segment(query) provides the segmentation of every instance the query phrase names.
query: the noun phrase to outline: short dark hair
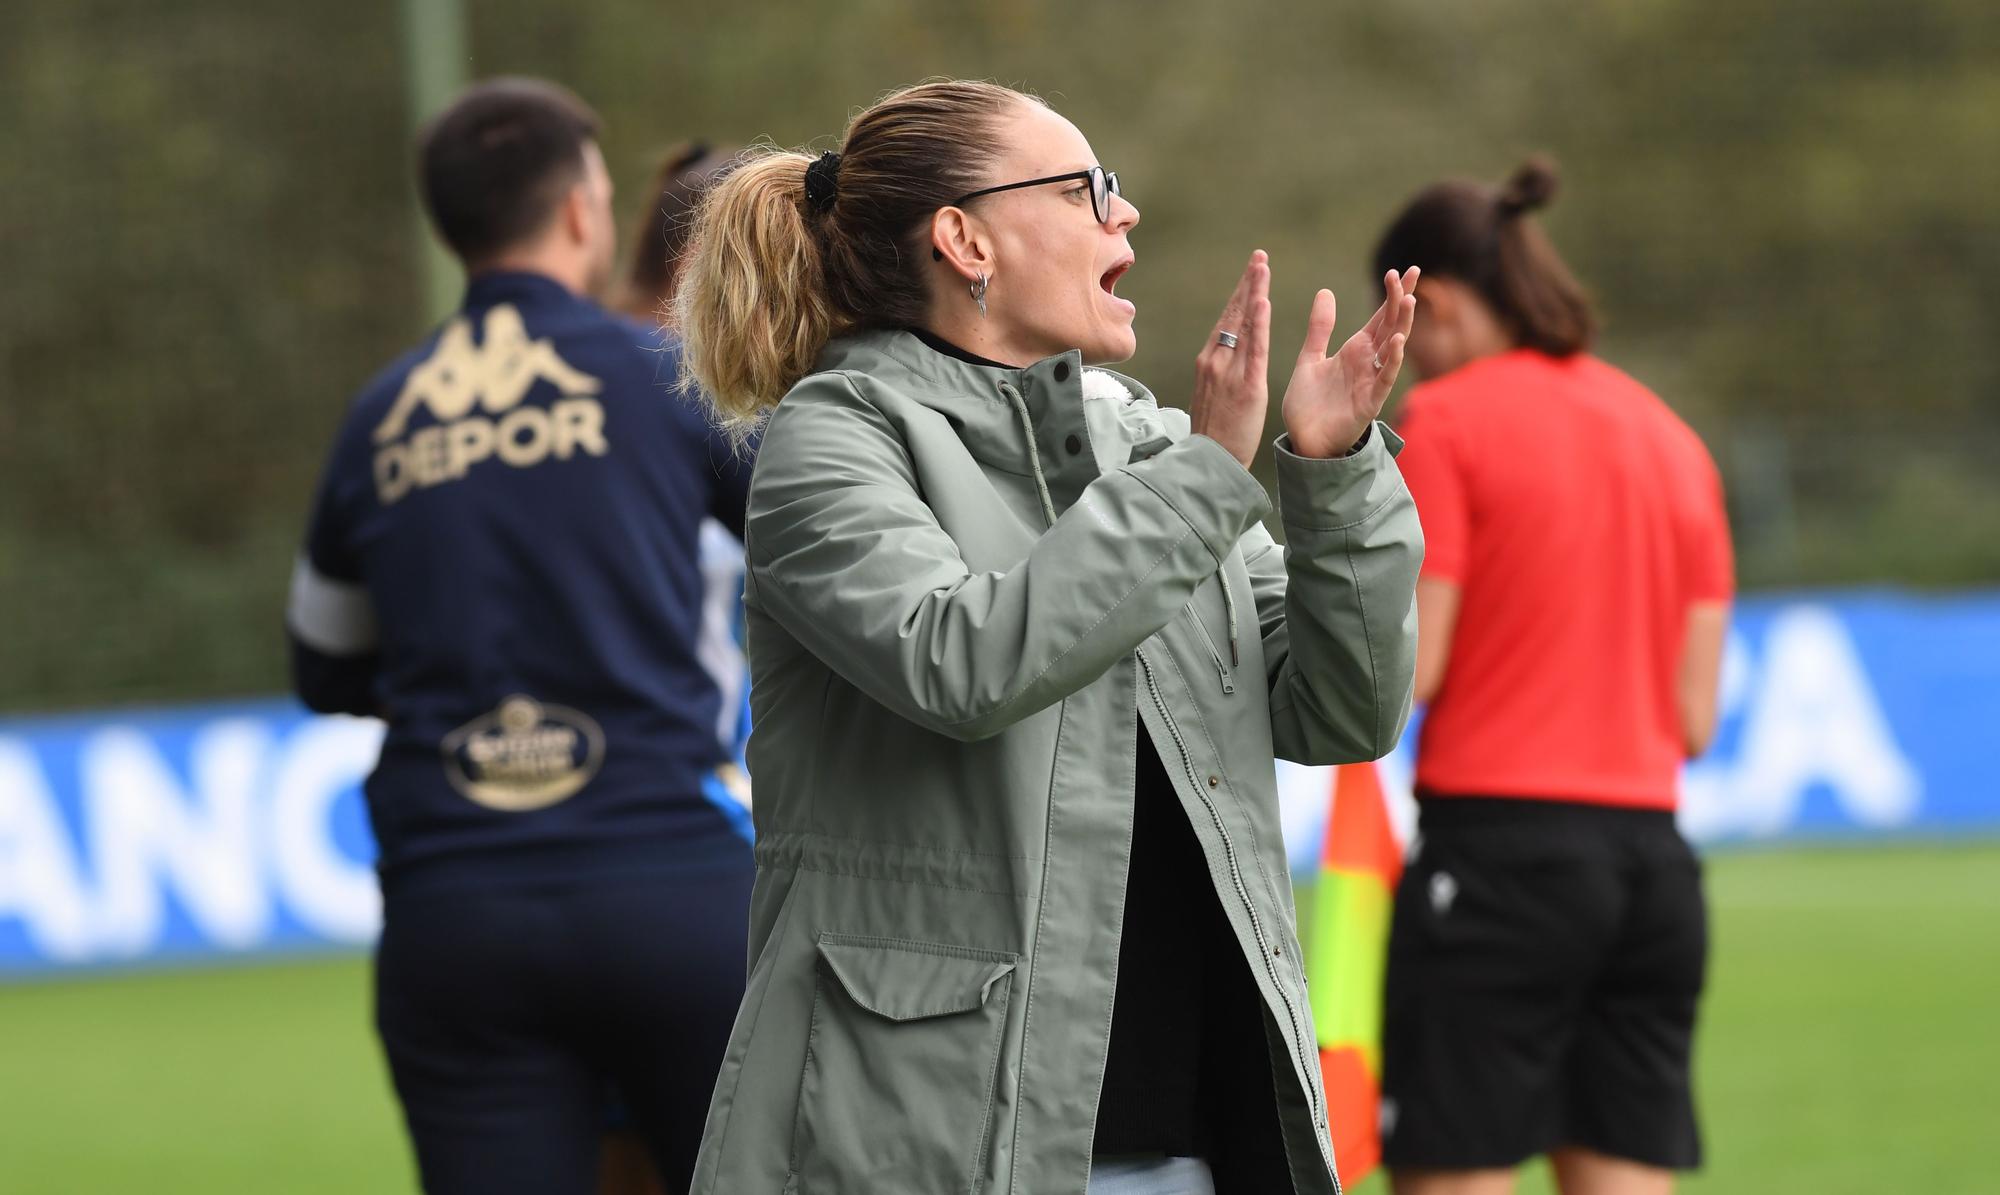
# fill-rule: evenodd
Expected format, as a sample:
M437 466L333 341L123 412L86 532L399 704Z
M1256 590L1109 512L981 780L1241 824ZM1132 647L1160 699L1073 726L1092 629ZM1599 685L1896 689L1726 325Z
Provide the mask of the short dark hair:
M1591 300L1531 214L1551 202L1560 184L1557 167L1549 157L1535 156L1525 163L1498 189L1468 180L1436 183L1413 198L1385 231L1375 251L1376 276L1415 265L1428 277L1449 277L1470 286L1482 297L1521 345L1562 357L1589 350L1598 326Z
M473 85L427 125L420 139L420 178L425 206L439 237L466 263L475 264L521 242L544 227L564 193L583 175L585 145L596 140L601 126L596 113L572 92L554 83L530 78L496 78Z

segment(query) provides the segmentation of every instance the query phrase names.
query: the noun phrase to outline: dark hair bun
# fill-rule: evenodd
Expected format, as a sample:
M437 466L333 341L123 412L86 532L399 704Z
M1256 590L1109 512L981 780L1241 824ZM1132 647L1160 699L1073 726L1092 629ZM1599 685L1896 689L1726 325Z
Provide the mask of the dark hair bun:
M669 151L665 173L671 176L680 174L696 166L713 153L712 147L706 142L701 140L694 140Z
M1513 217L1541 209L1551 202L1559 186L1559 171L1553 159L1539 154L1527 159L1514 173L1498 194L1497 204L1503 216Z

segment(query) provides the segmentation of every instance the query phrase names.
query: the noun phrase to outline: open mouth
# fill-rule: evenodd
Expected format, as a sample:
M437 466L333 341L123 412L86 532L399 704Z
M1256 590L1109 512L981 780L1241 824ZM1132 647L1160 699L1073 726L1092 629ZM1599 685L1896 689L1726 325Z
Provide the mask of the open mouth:
M1115 287L1118 281L1134 264L1132 259L1125 259L1100 276L1100 286L1106 293L1115 295Z

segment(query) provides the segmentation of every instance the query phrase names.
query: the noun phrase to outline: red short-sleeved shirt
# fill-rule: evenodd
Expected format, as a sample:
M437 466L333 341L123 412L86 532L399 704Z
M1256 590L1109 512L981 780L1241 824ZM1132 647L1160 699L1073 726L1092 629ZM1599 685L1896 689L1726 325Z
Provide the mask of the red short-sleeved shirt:
M1733 590L1732 554L1717 471L1699 439L1661 400L1628 375L1586 354L1564 359L1522 349L1476 361L1412 391L1399 427L1408 444L1398 460L1417 505L1428 548L1422 575L1459 584L1462 596L1442 687L1427 712L1419 748L1417 784L1435 793L1534 797L1653 808L1672 808L1683 751L1675 684L1690 605L1727 599Z

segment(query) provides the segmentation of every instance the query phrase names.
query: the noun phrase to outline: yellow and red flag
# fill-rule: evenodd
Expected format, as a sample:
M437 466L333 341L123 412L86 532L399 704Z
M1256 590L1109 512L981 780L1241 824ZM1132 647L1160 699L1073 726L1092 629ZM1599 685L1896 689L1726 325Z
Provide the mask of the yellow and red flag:
M1342 1185L1357 1183L1376 1168L1380 1159L1379 1112L1384 969L1394 892L1400 877L1403 855L1376 764L1350 764L1335 769L1307 953L1311 998L1336 1163Z

